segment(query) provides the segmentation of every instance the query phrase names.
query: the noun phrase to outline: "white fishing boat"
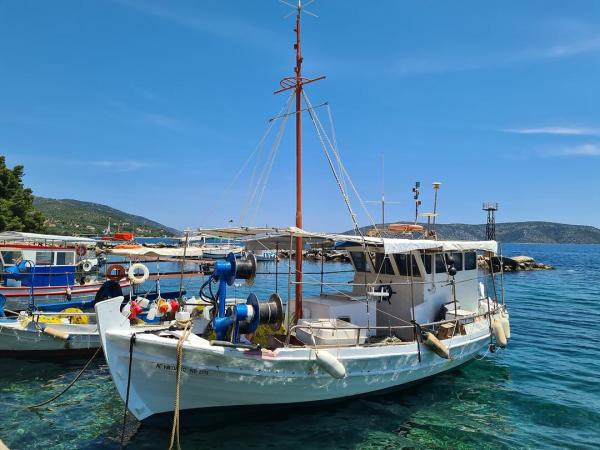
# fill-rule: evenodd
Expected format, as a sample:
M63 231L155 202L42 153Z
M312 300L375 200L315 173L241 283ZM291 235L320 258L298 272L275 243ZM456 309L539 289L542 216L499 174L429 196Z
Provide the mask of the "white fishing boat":
M187 242L189 245L188 249L202 252L202 257L206 259L225 259L229 253L233 253L237 256L241 256L244 250L244 247L227 239L223 239L220 237L205 233L201 228L197 233L186 238L180 238L182 242Z
M297 193L296 227L278 229L244 227L204 230L215 236L240 240L248 237L262 242L265 249L286 248L296 256L295 267L288 267L288 285L295 291L284 307L277 292L261 303L252 293L244 304L227 305L227 288L240 279L251 283L256 275L256 262L253 255L238 260L232 253L224 260L215 261L213 274L201 289L201 297L214 305L211 324L217 339L206 333L193 333L194 318L179 323L179 328L138 334L119 312L120 298L110 299L96 304L97 319L104 353L115 387L133 415L141 421L165 413L184 411L265 406L304 405L390 391L450 370L470 360L487 348L505 347L510 336L508 317L503 294L498 295L495 275L480 273L477 266L477 252L496 253L496 241L467 242L426 239L399 239L365 236L355 221L356 236L308 232L302 229L301 188L301 119L303 110L307 112L316 128L330 165L353 221L355 217L340 177L347 174L331 141L325 137L315 112L305 94L303 86L313 81L301 76L300 23L301 8L298 4L296 23L296 74L282 81L282 90L293 90L292 99L296 97ZM302 250L307 240L331 245L349 252L355 272L352 282L325 282L321 277L303 279ZM269 346L261 347L253 342L256 327L267 325L279 330L282 322L286 325L285 335L273 335ZM326 285L333 292L311 297L303 296L303 284ZM219 283L214 295L210 286Z
M79 312L46 313L30 314L22 311L18 317L0 318L0 354L16 356L47 356L66 355L73 356L96 350L101 345L94 313Z

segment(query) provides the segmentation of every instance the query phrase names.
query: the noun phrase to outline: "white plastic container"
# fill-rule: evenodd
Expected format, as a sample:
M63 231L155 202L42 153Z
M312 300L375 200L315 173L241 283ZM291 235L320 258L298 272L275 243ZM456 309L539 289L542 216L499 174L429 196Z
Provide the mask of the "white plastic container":
M184 322L190 320L190 312L186 311L177 311L175 315L175 320Z
M361 330L357 326L342 320L336 319L327 319L309 320L303 319L298 321L298 325L303 328L296 328L296 337L301 341L307 345L353 345L365 343L367 338L367 329Z

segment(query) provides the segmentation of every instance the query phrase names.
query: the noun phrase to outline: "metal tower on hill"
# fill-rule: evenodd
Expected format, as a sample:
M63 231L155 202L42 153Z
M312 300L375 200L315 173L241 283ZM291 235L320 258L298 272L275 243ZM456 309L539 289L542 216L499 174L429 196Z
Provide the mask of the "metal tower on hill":
M487 240L496 240L496 232L495 213L498 209L498 202L484 202L482 209L487 212L486 237Z

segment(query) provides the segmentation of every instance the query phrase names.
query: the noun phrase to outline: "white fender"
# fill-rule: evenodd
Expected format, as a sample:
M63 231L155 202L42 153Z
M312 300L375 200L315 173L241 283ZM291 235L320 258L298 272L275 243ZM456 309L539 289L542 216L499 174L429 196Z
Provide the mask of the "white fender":
M346 370L343 364L335 357L330 353L321 349L320 351L316 352L316 360L318 364L322 368L333 377L337 379L341 379L346 377Z
M511 338L510 327L509 319L506 315L502 314L500 319L499 319L502 325L505 336L508 341Z
M502 323L498 320L494 320L492 323L492 333L494 336L498 345L503 348L507 346L507 340Z
M68 340L70 336L69 333L59 330L48 326L43 329L43 332L51 336L64 340Z
M424 344L439 356L446 359L450 359L449 351L448 347L439 340L431 332L427 332L423 341Z
M128 277L132 284L140 284L146 281L149 277L149 270L144 264L140 263L135 263L130 266L128 270ZM140 276L134 272L138 269L143 270L143 274Z

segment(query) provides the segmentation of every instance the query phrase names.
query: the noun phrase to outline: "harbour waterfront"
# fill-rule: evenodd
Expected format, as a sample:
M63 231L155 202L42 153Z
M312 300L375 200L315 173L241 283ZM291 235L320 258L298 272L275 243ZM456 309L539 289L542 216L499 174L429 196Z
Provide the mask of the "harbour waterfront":
M211 448L217 442L224 448L306 447L311 448L552 448L595 448L600 440L600 390L597 379L600 368L600 350L596 344L600 339L600 246L585 245L504 244L505 255L525 254L557 268L553 271L515 273L506 275L506 292L510 307L512 339L509 348L401 392L308 409L264 415L248 415L243 422L211 428L182 429L183 448ZM26 410L9 405L38 403L52 396L73 379L84 360L66 363L4 359L0 360L0 438L11 448L117 448L123 407L110 379L106 365L100 360L92 366L68 393L52 404L38 410ZM169 424L164 428L140 426L128 442L129 448L164 448L168 446ZM272 290L272 277L260 276L252 290L264 299ZM283 298L287 297L287 260L280 263L280 290ZM189 295L196 293L201 280L197 279L185 285ZM349 269L348 265L327 262L326 271ZM319 264L305 262L304 270L318 272ZM274 272L274 263L259 266L259 271ZM248 295L248 287L238 287L237 296ZM350 280L350 274L335 274L336 280ZM160 283L167 290L175 280ZM270 437L275 434L279 437L277 445Z

